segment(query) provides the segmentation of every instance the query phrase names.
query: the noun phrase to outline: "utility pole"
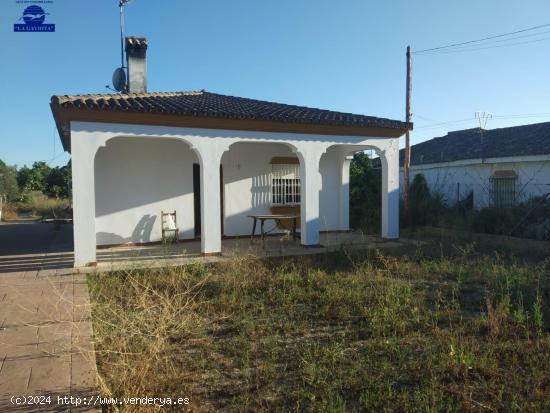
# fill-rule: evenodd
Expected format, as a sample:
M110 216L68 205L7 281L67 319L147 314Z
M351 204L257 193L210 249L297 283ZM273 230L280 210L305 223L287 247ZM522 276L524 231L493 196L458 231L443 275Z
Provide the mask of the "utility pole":
M408 128L406 132L405 143L404 170L404 203L405 211L409 212L409 203L410 181L409 175L411 150L410 145L410 133ZM407 46L406 57L406 121L408 124L411 120L411 65L412 67L410 46Z

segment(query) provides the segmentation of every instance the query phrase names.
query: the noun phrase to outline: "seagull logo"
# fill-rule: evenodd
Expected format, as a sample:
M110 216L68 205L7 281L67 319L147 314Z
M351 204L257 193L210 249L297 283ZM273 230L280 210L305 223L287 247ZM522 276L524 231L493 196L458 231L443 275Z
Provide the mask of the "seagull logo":
M35 25L43 23L47 14L41 7L35 5L31 5L24 10L23 15L19 20L23 20L26 24Z
M50 13L46 13L43 8L37 5L32 5L25 8L19 20L24 22L24 24L14 24L14 32L55 32L55 24L44 24L45 18Z

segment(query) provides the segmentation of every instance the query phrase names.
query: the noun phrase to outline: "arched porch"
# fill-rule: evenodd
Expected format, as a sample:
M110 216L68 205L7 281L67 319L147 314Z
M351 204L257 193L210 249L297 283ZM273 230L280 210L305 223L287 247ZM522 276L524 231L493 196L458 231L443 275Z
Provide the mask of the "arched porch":
M300 245L307 247L323 247L319 234L332 231L345 231L349 229L349 154L373 146L382 158L384 186L382 205L382 237L392 239L398 238L398 216L397 139L349 137L261 132L202 130L120 125L94 126L99 131L89 132L84 124L83 130L72 131L73 179L74 186L75 264L80 266L96 262L96 245L158 242L156 214L163 210L181 209L177 220L182 223L181 239L192 239L195 233L195 211L201 211L200 251L202 255L221 255L223 235L245 236L250 234L251 224L247 214L260 211L272 211L276 198L273 162L275 158L293 160L285 168L294 170L295 177L282 175L285 188L300 187L290 198L300 208ZM197 161L200 166L200 208L193 210L192 173ZM283 189L282 199L288 199L287 189ZM126 195L117 197L116 188ZM293 179L296 183L288 186Z

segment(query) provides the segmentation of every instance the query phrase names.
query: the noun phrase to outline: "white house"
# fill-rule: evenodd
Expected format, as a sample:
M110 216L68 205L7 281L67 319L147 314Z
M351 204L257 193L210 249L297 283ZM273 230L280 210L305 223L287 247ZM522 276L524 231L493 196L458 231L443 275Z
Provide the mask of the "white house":
M348 230L350 154L372 148L381 156L383 175L382 219L382 237L398 239L399 172L398 168L399 138L411 125L400 121L254 100L205 92L146 93L145 61L146 41L141 38L126 38L129 79L129 93L97 95L53 96L51 106L64 148L71 153L72 163L75 267L96 263L96 246L158 242L161 238L160 211L177 211L180 240L200 238L203 255L220 254L222 237L248 235L251 229L250 214L268 214L280 208L299 211L301 243L306 247L319 245L319 232Z
M507 207L530 198L550 193L550 122L486 130L478 128L450 132L445 136L433 139L411 146L411 160L410 177L411 183L416 174L423 174L432 192L439 192L450 206L472 193L475 208L494 206ZM400 154L400 180L403 181L403 168L404 150Z

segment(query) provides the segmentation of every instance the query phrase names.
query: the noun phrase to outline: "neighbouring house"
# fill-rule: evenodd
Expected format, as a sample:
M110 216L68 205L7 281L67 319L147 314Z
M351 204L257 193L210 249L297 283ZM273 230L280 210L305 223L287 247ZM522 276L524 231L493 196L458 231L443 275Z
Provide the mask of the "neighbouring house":
M300 242L306 247L319 245L319 231L344 231L349 229L349 169L351 154L373 148L382 159L382 237L394 239L399 237L399 173L398 169L399 137L413 126L401 121L275 103L218 94L204 91L146 93L146 39L130 37L125 39L128 67L128 93L95 95L52 96L51 107L64 149L71 153L72 168L75 266L92 265L96 262L96 246L158 242L161 238L161 211L176 211L180 239L201 238L201 250L204 255L220 254L222 237L250 235L252 223L248 215L295 211L300 214Z
M550 194L550 122L541 123L494 129L484 129L476 128L450 132L445 136L433 139L411 146L411 158L410 177L411 183L416 174L423 174L432 192L440 193L449 206L472 195L474 208L493 207L509 207L533 197ZM400 181L403 182L403 172L404 150L400 150Z

